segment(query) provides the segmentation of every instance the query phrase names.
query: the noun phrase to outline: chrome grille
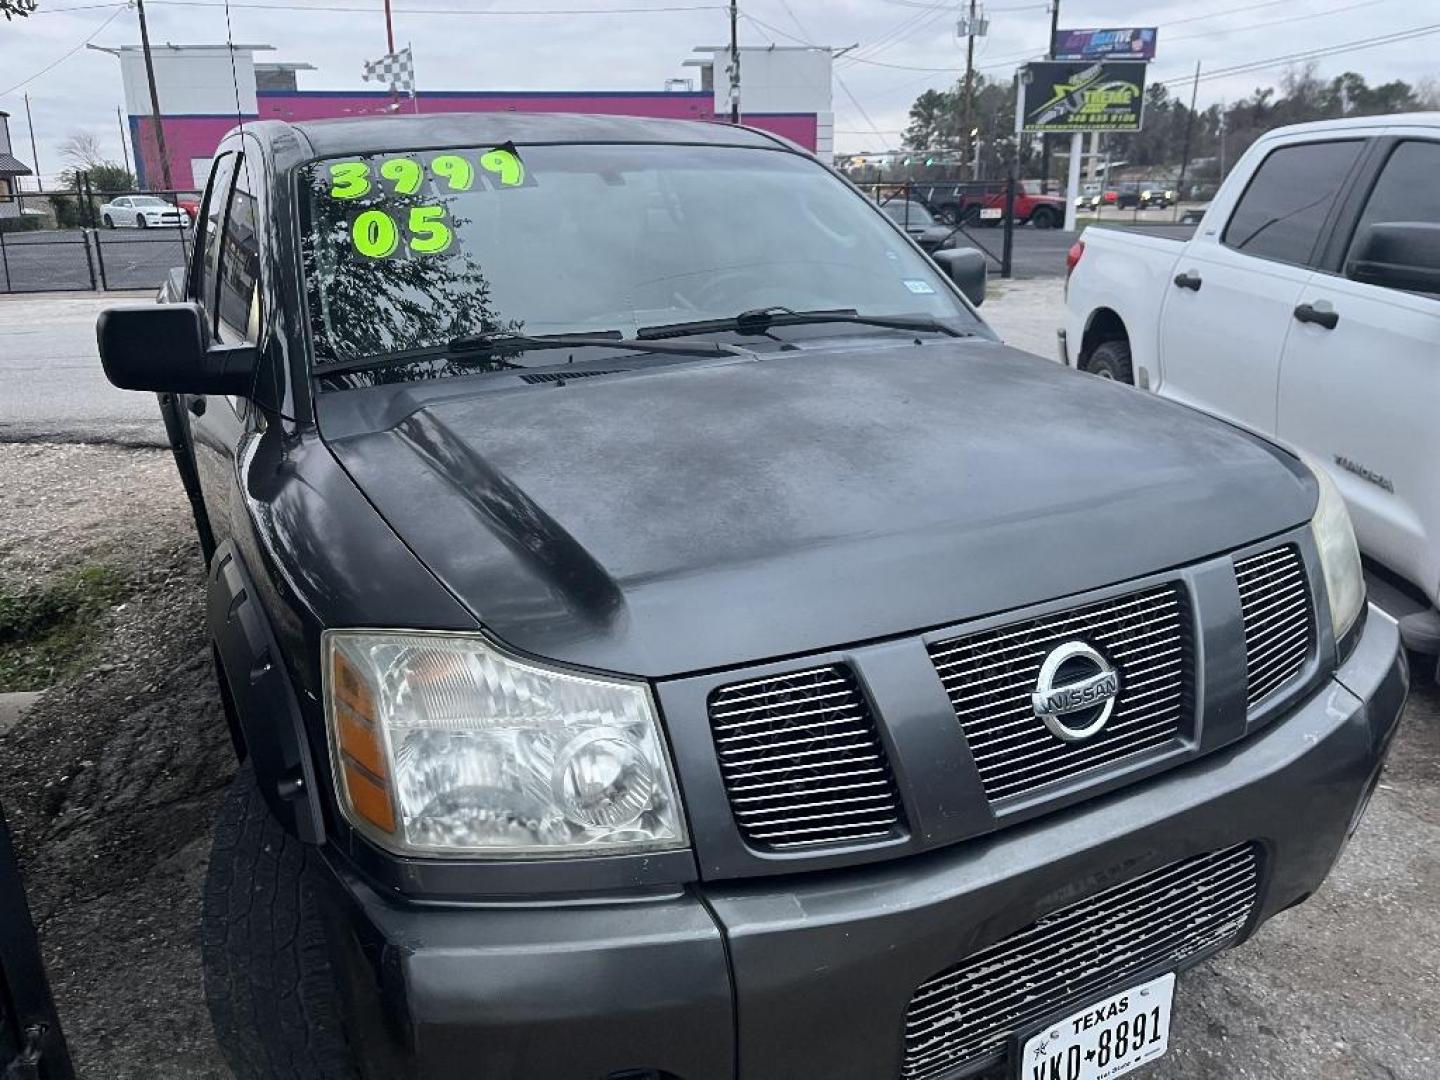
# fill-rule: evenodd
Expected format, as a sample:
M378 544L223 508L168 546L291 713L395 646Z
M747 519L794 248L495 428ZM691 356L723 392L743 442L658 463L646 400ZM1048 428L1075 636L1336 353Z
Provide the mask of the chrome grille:
M1068 1008L1078 1008L1142 973L1173 967L1209 948L1230 941L1241 932L1257 899L1259 872L1256 846L1247 844L1175 862L1052 913L924 982L914 993L906 1013L902 1075L905 1080L925 1080L1002 1053L1011 1035Z
M709 713L718 759L736 822L743 836L754 845L776 849L810 845L844 843L889 836L899 828L901 818L896 788L868 704L848 666L834 665L721 687L710 695Z
M1315 629L1309 588L1303 562L1297 547L1293 544L1235 561L1235 572L1240 594L1247 664L1247 704L1253 706L1281 687L1299 672L1314 650Z
M1192 643L1185 595L1178 585L1170 584L1090 605L933 644L928 648L969 744L987 797L993 801L1022 793L1128 757L1163 747L1178 735L1193 703ZM1101 652L1119 672L1120 691L1109 721L1101 732L1079 744L1062 742L1035 716L1031 699L1044 658L1057 646L1072 640L1080 640Z

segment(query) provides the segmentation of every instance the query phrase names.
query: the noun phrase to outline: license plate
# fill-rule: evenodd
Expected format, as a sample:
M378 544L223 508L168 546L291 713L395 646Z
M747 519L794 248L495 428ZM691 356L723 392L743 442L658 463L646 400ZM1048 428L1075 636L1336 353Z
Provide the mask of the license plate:
M987 220L1000 219L1003 214L1002 208L981 208L979 215L980 219Z
M1053 1022L1025 1042L1019 1063L1018 1080L1112 1080L1163 1055L1167 1049L1175 975L1170 973L1107 998Z

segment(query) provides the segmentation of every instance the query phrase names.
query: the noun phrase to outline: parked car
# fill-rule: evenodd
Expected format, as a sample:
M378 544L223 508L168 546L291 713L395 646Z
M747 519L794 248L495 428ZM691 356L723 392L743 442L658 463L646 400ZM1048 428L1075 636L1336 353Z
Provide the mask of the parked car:
M1440 472L1440 433L1434 413L1440 382L1435 360L1440 336L1440 194L1432 180L1440 160L1440 113L1310 123L1274 131L1261 138L1230 173L1189 242L1097 229L1087 230L1069 283L1063 343L1069 361L1089 371L1138 385L1296 445L1320 460L1349 503L1362 550L1389 588L1387 604L1400 617L1406 644L1424 654L1440 653Z
M155 196L136 195L118 197L100 207L101 220L107 228L126 227L146 228L151 227L179 227L187 223L188 219L177 205Z
M1106 194L1107 201L1120 210L1135 209L1142 206L1141 185L1135 182L1124 182Z
M1195 225L1199 225L1201 221L1209 209L1209 202L1199 206L1187 208L1181 214L1179 220L1179 224Z
M208 565L208 623L240 768L217 823L201 936L211 1013L236 1076L750 1080L971 1075L1009 1060L1013 1074L1113 1076L1165 1050L1175 976L1315 892L1365 809L1402 706L1407 682L1393 622L1367 614L1350 524L1329 479L1283 448L1194 412L1005 347L979 316L985 260L968 248L926 255L871 201L788 141L740 127L629 118L491 113L247 124L219 144L191 267L173 274L158 305L108 310L97 327L104 371L117 387L157 392Z
M926 207L918 201L901 199L882 202L881 207L889 217L904 229L921 248L930 253L946 248L956 248L957 230L936 220Z
M1176 194L1175 190L1158 181L1144 181L1141 186L1139 194L1139 205L1141 209L1164 209L1173 206L1176 201Z

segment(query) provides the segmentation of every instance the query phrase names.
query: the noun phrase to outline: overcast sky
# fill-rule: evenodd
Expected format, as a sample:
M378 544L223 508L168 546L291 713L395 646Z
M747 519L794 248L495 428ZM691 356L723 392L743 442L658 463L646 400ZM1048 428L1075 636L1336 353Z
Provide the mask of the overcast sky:
M686 72L679 66L695 45L725 42L728 19L718 0L394 0L397 41L413 43L420 89L650 89ZM1151 67L1151 80L1187 79L1197 60L1211 70L1425 28L1438 32L1318 59L1322 77L1356 69L1373 82L1402 78L1413 82L1435 72L1440 36L1440 0L1159 0L1121 4L1115 0L1062 0L1061 27L1159 25L1159 58ZM964 43L955 37L956 2L935 4L922 0L742 0L741 44L809 42L861 48L837 62L834 92L838 151L875 150L898 145L910 103L926 87L945 88L963 71ZM115 107L123 102L118 60L82 47L86 39L111 47L139 42L135 11L103 0L40 0L40 10L29 18L0 24L0 108L12 113L11 130L19 157L30 159L21 93L30 92L42 169L47 176L62 168L57 146L70 132L86 130L99 136L108 155L121 157ZM232 0L233 40L278 47L258 60L311 62L320 70L300 74L302 89L361 89L361 63L386 51L381 0ZM989 36L977 42L977 65L987 74L1008 78L1017 61L1043 53L1049 26L1045 0L996 0L982 6L990 20ZM221 0L146 0L152 41L197 44L226 41L226 13ZM1284 63L1200 83L1201 105L1241 95L1279 80Z

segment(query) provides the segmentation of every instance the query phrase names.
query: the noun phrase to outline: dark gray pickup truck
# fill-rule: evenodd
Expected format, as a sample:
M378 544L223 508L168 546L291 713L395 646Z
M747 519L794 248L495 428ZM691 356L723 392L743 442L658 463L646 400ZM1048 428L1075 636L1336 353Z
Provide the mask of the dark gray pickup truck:
M857 191L795 147L741 127L609 118L494 114L245 125L221 144L197 228L197 258L157 305L107 311L98 328L104 368L116 386L158 392L209 569L209 625L241 769L217 826L203 930L208 996L221 1043L242 1080L421 1077L442 1080L932 1080L992 1073L1027 1080L1114 1078L1166 1052L1175 974L1239 940L1319 887L1375 786L1408 686L1394 623L1366 605L1350 521L1330 484L1288 450L1187 409L1005 348L975 312L985 285L974 251L924 252Z

